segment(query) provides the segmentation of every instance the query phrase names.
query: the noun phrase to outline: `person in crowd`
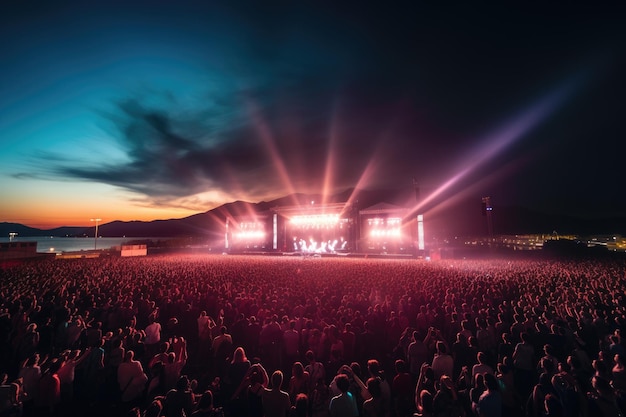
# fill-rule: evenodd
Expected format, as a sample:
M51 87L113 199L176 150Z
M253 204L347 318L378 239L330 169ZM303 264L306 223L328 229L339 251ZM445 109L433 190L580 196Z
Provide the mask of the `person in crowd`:
M40 365L40 357L38 353L35 353L34 355L24 361L19 371L18 378L22 379L22 391L25 396L24 407L27 408L31 407L33 403L35 403L39 395L39 380L41 379L42 373ZM45 363L46 359L41 363Z
M447 352L446 344L442 341L438 341L436 344L436 353L434 356L432 363L432 368L437 379L444 375L451 377L453 376L454 366L454 361L451 355Z
M309 374L309 378L313 385L317 383L317 381L326 381L326 373L324 365L316 360L316 356L312 350L308 350L305 355L305 357L308 363L305 367L305 371Z
M371 397L363 402L363 417L390 417L390 407L387 401L384 397L381 388L381 380L375 377L371 377L366 381L367 390L371 396Z
M530 393L536 379L536 366L534 348L530 341L529 333L523 332L520 335L520 341L516 346L512 357L514 361L516 377L516 386L520 391L521 397L527 397Z
M161 342L161 336L162 328L161 324L156 320L156 313L151 314L149 318L149 323L144 330L145 336L144 343L149 356L151 357L157 354L159 346Z
M353 330L351 322L346 322L343 330L340 335L340 338L343 344L343 352L344 360L348 363L352 362L355 358L356 344L356 335Z
M151 402L150 403L144 412L142 417L162 417L163 406L162 403L160 399L156 399Z
M164 413L166 417L182 417L189 416L194 411L195 403L195 396L191 388L191 384L187 376L183 374L176 383L176 387L167 392L164 399L163 406Z
M474 358L471 357L473 352L468 343L467 339L463 333L458 332L456 335L456 339L452 346L451 350L452 350L451 354L453 358L454 362L453 376L459 375L464 367L471 369Z
M165 364L162 362L156 362L150 369L150 373L148 381L146 385L146 398L149 402L153 400L164 396L169 390L167 383L167 379L165 373Z
M243 392L239 388L247 374L251 366L251 362L247 358L244 348L240 346L234 350L232 359L229 364L226 372L227 376L226 396L231 396L231 402L230 406L232 414L242 414L245 408L246 399L243 395L239 395ZM235 391L238 391L236 396L234 395Z
M115 375L120 364L124 361L125 357L125 349L122 344L123 342L122 338L117 337L112 340L109 348L105 356L105 366L107 369L107 374L111 375Z
M267 373L265 369L262 365L257 363L252 365L249 369L240 386L233 395L233 398L238 398L240 392L244 392L247 406L248 415L251 417L263 417L263 405L262 398L269 381Z
M165 379L165 385L167 389L174 388L175 384L179 379L182 374L182 371L185 366L186 362L185 360L178 360L177 355L173 352L169 352L167 355L166 360L163 364L164 367L163 372Z
M292 407L290 411L290 417L311 417L309 401L308 396L305 394L301 393L296 396L295 403Z
M284 363L292 363L296 362L299 358L300 354L300 334L296 328L296 321L292 319L289 323L289 327L283 332L282 339L283 337L282 344L284 352Z
M127 403L139 400L143 395L148 378L144 371L140 362L134 359L134 352L130 350L125 353L124 361L117 367L117 380L121 395L122 402Z
M440 377L437 391L434 396L433 401L433 406L434 410L437 415L456 416L461 416L463 413L463 408L460 402L456 388L452 379L450 376L444 374Z
M486 386L484 380L484 375L479 373L475 375L473 386L469 392L469 407L468 407L472 414L477 415L479 412L478 407L480 398L486 390Z
M413 390L414 390L412 377L408 371L406 363L403 359L397 359L394 364L396 374L393 379L391 387L392 400L392 404L395 415L400 417L409 415L413 401Z
M497 371L496 375L500 388L503 406L503 414L507 416L516 417L520 414L522 401L515 387L514 376L512 366L505 363L499 363L497 366ZM505 362L507 362L509 358L505 358Z
M61 385L57 373L61 364L56 358L51 361L41 377L39 381L39 389L38 396L36 400L36 405L43 415L54 415L57 408L61 401Z
M290 379L288 392L290 396L291 401L295 403L295 400L298 394L308 394L310 391L310 386L311 382L309 373L305 370L301 362L295 362L292 367L292 375Z
M496 378L493 374L484 374L484 382L486 390L480 397L478 404L478 408L479 416L484 417L501 417L503 408L501 395L498 382Z
M287 417L291 409L291 403L288 392L280 390L283 382L283 374L279 369L271 375L271 388L265 388L262 394L262 406L265 417Z
M593 392L588 393L588 416L619 417L623 414L618 403L618 397L610 384L610 381L600 376L594 376L592 379Z
M208 357L209 353L212 343L212 331L216 324L214 320L209 316L205 310L202 310L196 321L197 321L197 327L198 349L204 356Z
M224 417L223 409L214 407L213 400L213 396L212 391L208 390L203 393L198 402L196 410L191 414L191 417Z
M8 417L21 417L23 413L23 402L22 404L23 395L21 392L22 384L21 386L22 381L18 379L10 383L8 381L8 375L5 373L0 376L0 415Z
M415 405L418 411L421 409L422 405L421 400L422 402L423 391L427 391L430 395L431 399L433 398L436 392L434 380L434 373L432 369L428 363L424 363L421 367L416 386L414 398Z
M477 357L477 363L472 368L472 378L479 373L486 374L484 373L494 374L494 370L487 362L487 354L484 352L478 352Z
M217 357L221 358L225 357L224 352L228 350L232 344L232 337L229 333L228 335L226 326L221 326L219 335L213 339L212 344L212 350L213 354L217 359Z
M561 403L559 399L556 395L552 394L548 394L545 398L544 403L544 407L543 414L547 417L562 417L564 412Z
M81 350L63 351L60 357L61 364L57 374L59 378L61 386L61 396L63 402L72 402L74 398L74 385L76 369L85 359L89 357L90 349L88 348L81 354Z
M380 362L375 359L370 359L367 363L367 369L370 376L379 380L377 384L383 398L383 404L389 408L391 408L391 385L387 379L384 372L381 368Z
M225 375L229 366L228 359L233 353L233 347L232 336L227 331L227 326L222 325L219 330L219 335L213 338L212 349L215 371L220 375Z
M412 339L413 341L409 344L407 354L409 363L409 367L411 374L416 378L419 374L422 364L431 362L432 357L429 353L428 349L418 331L414 331L412 335Z
M545 397L550 394L555 395L556 393L552 384L551 375L547 373L542 373L539 378L539 382L534 386L531 397L530 396L531 403L528 407L529 412L533 415L537 417L543 416L545 412Z
M31 357L38 351L38 347L40 340L40 335L37 329L38 327L36 323L31 323L27 325L26 331L19 342L18 351L18 360L24 360Z
M617 390L626 391L626 367L623 360L624 356L621 354L614 354L614 365L611 371L611 379L613 387Z
M168 362L168 352L170 349L170 345L169 341L165 341L159 344L159 352L153 355L148 364L148 367L151 368L153 367L155 363L160 362L164 364Z
M359 414L355 398L353 394L349 392L350 384L348 377L344 374L340 374L335 377L336 387L340 391L339 395L334 396L330 401L329 410L330 417L357 417Z
M247 358L246 353L243 347L239 346L234 351L232 359L228 368L228 378L233 386L236 387L241 383L251 366L251 361Z
M433 395L427 390L421 390L417 397L420 398L416 402L417 410L416 417L433 417L435 416Z

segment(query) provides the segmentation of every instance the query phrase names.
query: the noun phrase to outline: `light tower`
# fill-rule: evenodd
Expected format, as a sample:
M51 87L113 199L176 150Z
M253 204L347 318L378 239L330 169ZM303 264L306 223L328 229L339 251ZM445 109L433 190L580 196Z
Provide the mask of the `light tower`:
M413 184L415 195L416 204L420 202L420 188L416 178L413 178Z
M417 221L418 251L424 251L425 247L424 224L423 214L418 214L416 219ZM420 192L419 184L415 178L413 178L413 184L415 195L416 204L419 205L421 197Z
M492 213L493 209L491 203L491 197L487 196L482 198L482 212L483 216L486 216L487 221L487 225L488 235L490 239L493 238L493 232Z
M95 222L94 244L94 250L97 250L97 242L98 230L98 226L99 222L103 219L99 218L91 218L90 221Z

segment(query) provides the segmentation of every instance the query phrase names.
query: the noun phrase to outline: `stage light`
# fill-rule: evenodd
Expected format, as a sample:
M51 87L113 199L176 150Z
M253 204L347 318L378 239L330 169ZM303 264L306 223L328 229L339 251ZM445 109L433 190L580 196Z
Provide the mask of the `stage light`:
M417 216L418 228L418 249L420 250L424 250L425 248L424 230L423 219L423 214L422 216L421 214Z
M238 239L245 240L249 240L262 239L266 237L266 233L264 231L260 230L252 230L248 231L243 231L235 233L234 236Z
M318 228L321 226L334 226L338 224L340 220L339 214L318 214L316 215L299 215L291 217L290 221L293 225L298 226L313 226Z
M278 249L278 215L274 213L273 218L273 249L276 250Z
M375 238L397 238L401 237L402 234L400 229L398 228L390 228L386 229L372 229L370 232L370 237Z

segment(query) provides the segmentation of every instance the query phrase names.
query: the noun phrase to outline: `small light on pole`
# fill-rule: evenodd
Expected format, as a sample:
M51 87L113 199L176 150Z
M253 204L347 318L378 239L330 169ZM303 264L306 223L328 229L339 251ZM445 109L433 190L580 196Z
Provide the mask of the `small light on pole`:
M93 218L89 220L91 221L95 221L95 225L94 244L94 250L97 250L97 245L98 227L98 222L99 222L103 219L99 218Z

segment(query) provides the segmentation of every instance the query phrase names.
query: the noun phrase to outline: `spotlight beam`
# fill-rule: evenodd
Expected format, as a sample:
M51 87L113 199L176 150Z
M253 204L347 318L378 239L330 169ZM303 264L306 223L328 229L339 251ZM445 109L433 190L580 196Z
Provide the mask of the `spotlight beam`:
M472 155L461 169L410 210L406 218L411 218L417 213L423 210L425 206L451 189L464 178L495 157L507 148L524 137L528 133L551 115L565 100L573 91L573 80L569 80L543 97L529 108L488 136L482 141L483 145Z
M295 196L295 190L286 166L282 157L281 157L272 134L269 128L265 122L261 117L257 108L250 100L248 103L254 124L263 143L277 172L279 178L291 196ZM293 204L297 204L296 200Z
M336 102L332 113L332 117L329 129L329 133L327 153L327 157L324 176L322 192L322 204L326 204L333 185L333 173L335 172L336 150L336 144L338 135L337 128L338 121L336 106Z
M463 199L464 197L476 192L480 189L485 187L495 182L498 178L502 178L511 175L518 170L520 166L527 162L527 157L522 160L514 161L482 178L471 184L464 186L460 191L455 193L449 198L439 201L435 204L428 207L428 209L423 214L429 215L429 217Z
M379 142L377 147L362 173L361 174L357 183L347 201L345 207L350 207L353 205L356 198L360 190L365 189L366 185L371 184L370 180L374 177L374 174L380 169L381 161L377 158L380 158L380 148L382 148L384 142L386 142L387 136L386 134Z

